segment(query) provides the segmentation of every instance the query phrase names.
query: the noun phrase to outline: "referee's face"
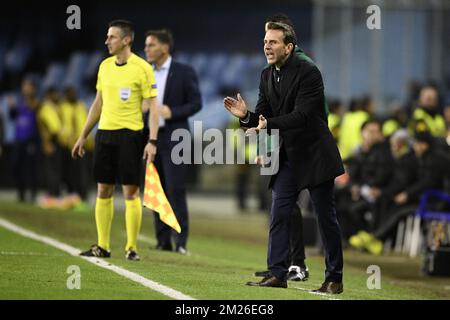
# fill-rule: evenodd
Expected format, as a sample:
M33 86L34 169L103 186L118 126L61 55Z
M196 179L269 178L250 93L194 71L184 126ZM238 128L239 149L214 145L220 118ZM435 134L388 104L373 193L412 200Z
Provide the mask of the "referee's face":
M108 29L107 38L104 44L107 46L109 54L112 55L116 55L126 46L122 32L119 27L111 27Z

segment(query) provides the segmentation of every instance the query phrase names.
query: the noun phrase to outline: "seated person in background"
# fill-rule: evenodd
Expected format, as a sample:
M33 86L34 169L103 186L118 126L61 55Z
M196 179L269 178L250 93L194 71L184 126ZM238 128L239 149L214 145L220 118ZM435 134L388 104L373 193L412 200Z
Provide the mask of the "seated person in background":
M402 219L415 212L421 195L426 191L432 189L442 189L448 170L449 156L441 150L435 146L435 139L424 122L417 122L415 129L415 137L413 146L417 164L417 178L412 182L408 180L402 192L395 191L396 195L393 198L393 203L387 207L389 209L385 215L378 228L371 234L361 230L357 235L351 237L349 243L354 247L360 249L364 249L373 254L381 254L383 250L383 242L394 232L397 225ZM414 165L411 162L411 172Z
M375 219L374 214L376 211L374 207L375 199L373 195L375 190L379 190L385 187L391 179L393 171L393 160L389 148L389 144L385 142L381 130L381 125L379 121L371 119L363 123L361 128L362 138L362 143L347 162L350 181L350 187L351 199L342 213L342 221L344 234L347 238L362 229L372 230ZM372 213L370 217L365 214L368 212Z
M412 140L407 130L405 129L400 129L393 134L389 140L390 142L391 154L394 160L392 176L389 180L388 184L383 188L372 188L370 194L375 200L375 205L377 212L375 216L377 219L373 225L378 228L382 222L386 220L386 213L388 213L390 208L395 202L395 197L409 186L417 181L417 176L418 164L412 145Z

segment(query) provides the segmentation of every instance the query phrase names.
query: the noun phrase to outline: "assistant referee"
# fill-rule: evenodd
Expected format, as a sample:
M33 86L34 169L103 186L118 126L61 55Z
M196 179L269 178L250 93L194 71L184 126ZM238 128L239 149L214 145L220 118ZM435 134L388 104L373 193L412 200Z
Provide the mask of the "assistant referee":
M142 208L139 190L142 157L148 161L153 161L156 154L156 145L159 123L157 108L157 89L152 67L148 63L131 52L131 48L134 38L134 31L131 23L124 20L115 20L110 23L105 43L111 56L100 64L96 88L97 93L81 135L73 147L72 157L83 157L86 140L93 127L99 122L98 130L95 138L94 161L94 174L97 185L97 197L95 209L95 216L98 238L98 242L85 252L80 254L84 256L110 257L110 233L113 216L113 193L116 182L121 185L126 204L125 214L126 220L127 242L125 249L127 260L140 261L137 251L137 237L140 230L142 215ZM144 127L142 113L149 110L150 114L149 120L150 136L144 137L142 131ZM144 139L148 139L148 143L144 145Z

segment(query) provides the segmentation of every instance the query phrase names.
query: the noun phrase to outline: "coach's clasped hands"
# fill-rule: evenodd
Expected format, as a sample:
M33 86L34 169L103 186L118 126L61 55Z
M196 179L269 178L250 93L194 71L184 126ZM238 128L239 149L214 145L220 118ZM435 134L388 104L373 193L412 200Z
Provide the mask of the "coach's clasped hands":
M245 131L246 135L258 134L260 130L268 128L267 127L267 121L262 114L261 116L260 114L259 119L259 123L257 127L255 128L250 128Z

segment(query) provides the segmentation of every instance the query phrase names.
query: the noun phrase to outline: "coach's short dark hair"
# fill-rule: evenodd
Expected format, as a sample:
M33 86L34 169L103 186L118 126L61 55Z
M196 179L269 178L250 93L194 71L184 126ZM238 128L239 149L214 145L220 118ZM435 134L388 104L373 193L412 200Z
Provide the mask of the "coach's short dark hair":
M159 40L160 42L169 46L169 52L172 52L174 44L173 36L171 31L168 29L162 29L158 30L150 30L146 32L145 36L146 38L149 36L153 36Z
M370 118L368 119L362 123L360 130L362 131L363 130L370 124L374 124L378 125L378 126L381 131L382 127L382 124L378 119L374 118Z
M128 36L130 37L131 41L132 44L134 40L134 34L135 34L134 30L133 25L130 21L124 20L114 20L109 23L109 27L116 27L120 29L122 33L123 37Z
M278 30L282 31L284 35L284 39L283 40L286 45L290 43L291 43L295 46L297 43L296 34L293 28L287 24L279 22L269 22L267 26L267 30Z
M295 29L294 25L292 21L286 14L282 13L278 13L276 14L275 14L266 18L265 23L276 22L280 22L288 25L293 29Z

